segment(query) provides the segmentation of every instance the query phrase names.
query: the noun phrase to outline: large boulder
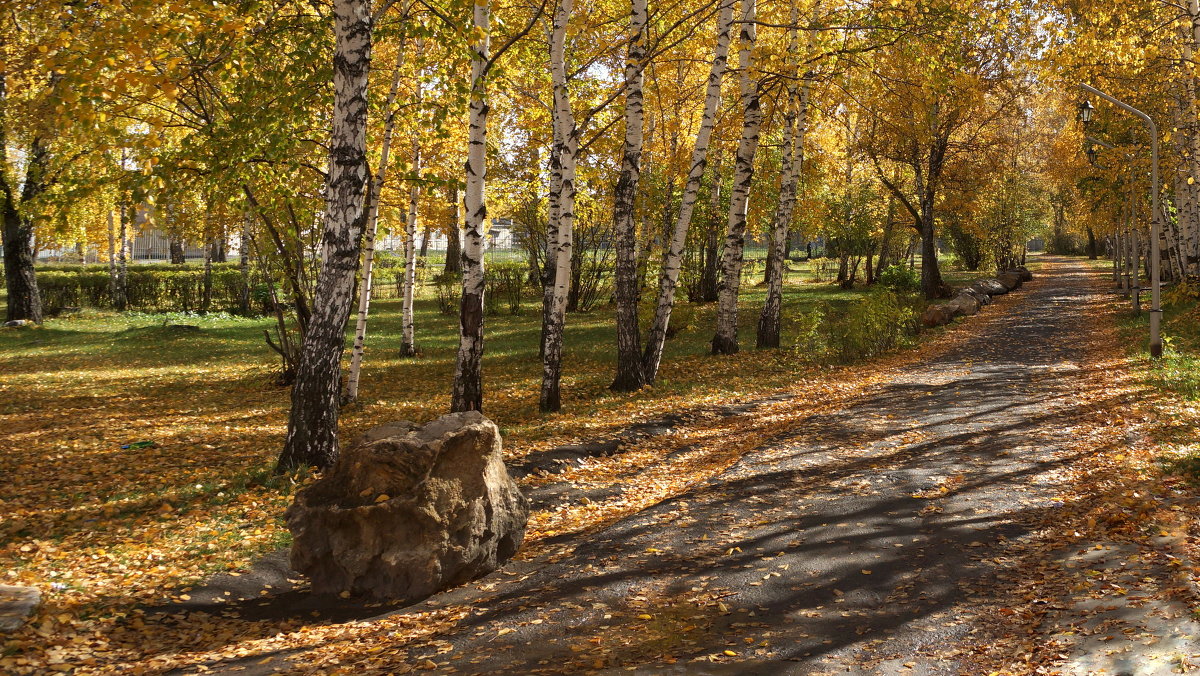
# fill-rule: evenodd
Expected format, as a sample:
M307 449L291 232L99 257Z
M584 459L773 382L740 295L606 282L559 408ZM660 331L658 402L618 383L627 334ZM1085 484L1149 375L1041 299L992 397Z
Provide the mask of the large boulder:
M984 293L980 292L973 288L967 288L960 291L959 293L965 293L971 295L978 303L980 307L985 306L993 302L991 297Z
M975 281L970 288L989 296L993 296L1006 294L1009 289L995 279L989 278L982 278Z
M996 278L1008 291L1013 291L1020 287L1022 283L1022 279L1020 273L1010 271L999 273Z
M298 494L285 516L293 538L290 560L293 568L310 579L314 593L334 593L413 602L491 572L515 553L524 536L528 515L528 502L506 470L502 460L500 436L496 425L476 411L446 415L421 427L403 420L370 430L345 449L330 471Z
M946 304L950 309L953 314L958 315L973 316L979 311L980 303L973 295L968 292L960 292L950 301Z
M935 304L927 306L923 312L921 318L922 324L927 328L932 328L947 324L953 320L955 316L954 309L949 307L949 303L943 304Z
M1031 272L1028 268L1022 265L1017 267L1012 270L1019 274L1022 282L1028 282L1033 280L1033 276Z

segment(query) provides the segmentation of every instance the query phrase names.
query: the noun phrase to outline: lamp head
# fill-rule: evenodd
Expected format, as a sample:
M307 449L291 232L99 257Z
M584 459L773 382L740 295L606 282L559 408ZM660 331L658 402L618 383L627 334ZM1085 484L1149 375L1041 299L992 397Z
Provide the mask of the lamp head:
M1085 100L1078 105L1080 118L1085 125L1091 122L1095 109L1093 105L1087 100Z

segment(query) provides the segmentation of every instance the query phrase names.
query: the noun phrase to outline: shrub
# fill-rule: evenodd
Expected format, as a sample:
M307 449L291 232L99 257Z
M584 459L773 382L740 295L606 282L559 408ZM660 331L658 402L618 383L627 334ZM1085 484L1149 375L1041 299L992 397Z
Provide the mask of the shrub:
M696 308L693 304L681 302L677 299L673 306L667 329L665 339L670 340L692 328L696 319ZM658 303L644 301L639 304L638 311L639 322L643 335L648 334L653 324ZM656 301L656 298L651 298L650 301Z
M461 305L462 285L462 274L444 272L434 277L434 284L437 295L439 312L446 315L453 315L458 313Z
M912 293L920 290L920 278L917 271L905 265L890 265L879 274L877 283L882 287L898 293Z
M834 263L833 259L827 258L818 258L811 261L811 267L813 274L813 281L819 283L831 278L833 274Z
M919 330L918 322L923 301L915 294L900 294L886 289L849 302L835 310L829 305L798 317L793 330L798 334L795 349L802 359L824 363L849 363L878 356L899 347Z
M509 313L513 315L519 314L521 310L521 303L525 282L528 276L528 266L523 262L510 261L492 263L485 268L485 311L489 314L499 314L501 307L507 307Z
M376 250L373 254L373 267L380 269L404 268L404 260L403 256L397 254L386 250Z
M203 301L205 272L203 267L171 265L139 265L128 267L126 277L126 290L129 309L157 312L186 312L200 310ZM113 308L110 274L107 265L82 265L78 266L57 266L39 269L37 273L38 283L46 308L80 307ZM240 308L243 280L240 270L232 264L213 264L210 311L234 311Z

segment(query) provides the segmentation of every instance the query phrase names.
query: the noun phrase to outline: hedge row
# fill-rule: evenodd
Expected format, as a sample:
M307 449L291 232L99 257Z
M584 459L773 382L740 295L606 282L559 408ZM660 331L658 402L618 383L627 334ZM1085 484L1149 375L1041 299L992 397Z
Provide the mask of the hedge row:
M178 266L140 266L128 268L126 279L128 308L151 312L182 311L194 311L202 309L205 273L203 268ZM37 278L44 306L50 310L73 307L113 308L111 281L107 266L73 266L69 267L38 269ZM244 281L237 267L226 264L213 266L210 311L237 311L241 309Z

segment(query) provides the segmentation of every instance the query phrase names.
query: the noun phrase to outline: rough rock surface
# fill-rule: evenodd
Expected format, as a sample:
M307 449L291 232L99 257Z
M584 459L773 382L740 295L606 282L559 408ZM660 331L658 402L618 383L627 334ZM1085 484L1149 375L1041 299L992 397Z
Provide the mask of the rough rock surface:
M984 278L975 281L971 286L971 288L989 296L1002 295L1008 292L1009 289L995 279L988 278Z
M33 615L41 604L41 592L35 588L20 586L0 585L0 634L12 633L20 629L27 619Z
M947 305L951 307L955 313L967 316L973 316L979 311L980 305L979 301L970 293L960 292Z
M294 539L290 559L293 568L311 579L313 593L344 593L381 599L417 601L438 591L470 581L497 568L515 553L523 538L528 517L528 501L508 474L502 460L500 436L495 424L476 411L446 415L421 427L403 420L369 430L344 451L333 468L318 481L301 491L285 515Z
M991 296L980 292L972 288L966 288L959 292L969 294L974 297L980 306L986 306L992 302Z
M997 281L1010 291L1015 290L1021 286L1022 282L1022 278L1020 273L1012 271L999 273L996 278Z
M966 288L961 290L948 303L928 306L922 315L921 322L926 327L931 328L949 323L958 316L973 316L984 306L990 304L993 296L1002 295L1019 288L1023 282L1032 280L1032 274L1024 266L1003 272L995 278L980 278Z
M922 314L921 321L924 326L928 328L932 328L946 324L953 320L954 315L950 309L944 304L938 305L929 305Z

